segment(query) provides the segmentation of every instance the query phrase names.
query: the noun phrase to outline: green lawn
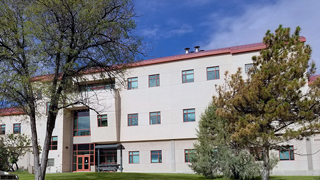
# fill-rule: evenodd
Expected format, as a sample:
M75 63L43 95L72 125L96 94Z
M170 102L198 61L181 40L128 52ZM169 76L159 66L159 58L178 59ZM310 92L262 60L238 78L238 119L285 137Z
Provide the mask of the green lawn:
M81 172L77 173L63 173L47 174L46 176L46 180L87 180L100 179L117 180L121 179L126 180L199 180L206 179L202 176L193 174L179 174L151 173L98 173L84 172ZM314 180L314 177L310 176L273 176L269 179L274 180ZM20 176L20 180L33 180L34 176L29 174L25 172L21 173L15 173ZM215 179L218 180L225 180L222 178L218 178L220 179Z

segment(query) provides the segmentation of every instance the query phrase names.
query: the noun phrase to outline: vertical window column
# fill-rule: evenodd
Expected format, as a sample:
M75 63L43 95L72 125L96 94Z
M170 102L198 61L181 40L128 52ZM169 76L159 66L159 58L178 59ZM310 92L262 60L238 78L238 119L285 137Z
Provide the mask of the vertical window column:
M89 110L77 110L79 111L74 111L74 136L89 136L90 134L90 121Z
M58 137L56 136L52 136L50 145L50 149L48 150L57 150Z

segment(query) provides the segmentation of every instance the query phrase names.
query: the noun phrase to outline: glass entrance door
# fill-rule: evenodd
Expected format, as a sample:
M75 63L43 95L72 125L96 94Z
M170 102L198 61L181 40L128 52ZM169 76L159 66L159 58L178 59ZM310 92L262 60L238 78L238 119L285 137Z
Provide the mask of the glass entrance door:
M78 155L77 158L77 171L89 171L90 169L90 155Z

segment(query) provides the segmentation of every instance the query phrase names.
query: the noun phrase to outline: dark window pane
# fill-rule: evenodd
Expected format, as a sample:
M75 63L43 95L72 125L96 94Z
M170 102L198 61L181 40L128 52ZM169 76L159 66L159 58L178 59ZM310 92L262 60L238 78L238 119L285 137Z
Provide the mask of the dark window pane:
M90 117L88 116L84 117L78 117L78 129L90 129Z
M78 150L89 150L89 144L78 144Z

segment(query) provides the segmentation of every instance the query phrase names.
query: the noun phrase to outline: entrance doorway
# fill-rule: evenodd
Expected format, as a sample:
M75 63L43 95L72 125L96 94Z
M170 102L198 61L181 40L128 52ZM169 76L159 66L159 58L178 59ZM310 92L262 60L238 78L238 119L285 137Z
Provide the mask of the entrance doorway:
M90 171L90 155L78 155L77 158L77 171Z
M94 150L95 145L93 144L74 144L73 147L73 164L72 168L73 172L82 171L90 171L90 167L95 165L95 148ZM88 164L86 164L86 160L88 160ZM88 157L86 158L83 157ZM79 165L77 164L80 163Z

